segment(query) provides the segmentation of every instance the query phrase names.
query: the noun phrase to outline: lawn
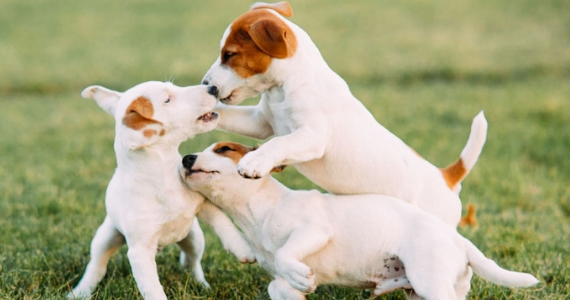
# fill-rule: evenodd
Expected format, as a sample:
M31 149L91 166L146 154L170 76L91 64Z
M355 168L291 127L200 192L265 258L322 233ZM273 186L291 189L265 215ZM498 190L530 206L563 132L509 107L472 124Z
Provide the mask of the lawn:
M537 287L515 290L496 286L474 275L469 299L570 299L570 50L570 2L565 0L474 1L330 1L291 1L295 14L291 19L305 29L311 36L332 68L347 80L353 92L383 125L436 165L445 166L455 160L466 142L472 118L483 109L489 123L488 139L478 163L463 183L462 202L476 204L479 227L458 230L504 268L532 273L542 281ZM105 215L104 192L115 166L112 118L78 93L87 85L100 84L120 91L147 80L171 80L180 86L197 84L217 55L220 37L228 24L253 3L248 1L100 1L94 2L33 0L29 1L3 0L0 4L0 272L0 299L61 299L78 282L89 258L89 243ZM178 247L166 247L157 257L159 275L169 299L267 299L268 274L254 265L240 265L223 248L206 225L207 250L202 263L212 289L206 292L178 264ZM92 299L140 299L124 247L110 260L108 272ZM231 140L253 144L261 142L217 131L195 137L181 146L181 154L198 151L218 140ZM322 286L307 299L369 299L370 292L347 288ZM289 187L301 189L316 187L290 168L275 176ZM406 299L400 291L379 299Z

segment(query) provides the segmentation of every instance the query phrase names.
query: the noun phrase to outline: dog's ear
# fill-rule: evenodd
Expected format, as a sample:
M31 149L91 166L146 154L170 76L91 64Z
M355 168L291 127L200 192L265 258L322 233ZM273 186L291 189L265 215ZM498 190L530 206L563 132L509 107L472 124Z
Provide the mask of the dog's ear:
M91 99L95 100L98 105L105 111L110 114L114 116L116 105L123 94L106 88L101 86L91 86L86 88L80 93L83 98Z
M128 149L135 150L148 146L156 142L161 136L165 134L165 128L162 123L154 119L153 120L154 108L151 102L148 98L141 96L133 101L126 110L122 122L125 128L122 133L122 139L124 144Z
M282 2L272 3L267 3L259 2L255 3L251 6L251 10L257 9L261 9L266 8L271 9L286 17L290 17L293 15L293 11L290 5L287 1L280 1Z
M274 18L260 20L250 25L249 33L253 41L263 52L272 57L281 59L289 57L293 55L296 49L296 39L290 28L281 20L276 17Z

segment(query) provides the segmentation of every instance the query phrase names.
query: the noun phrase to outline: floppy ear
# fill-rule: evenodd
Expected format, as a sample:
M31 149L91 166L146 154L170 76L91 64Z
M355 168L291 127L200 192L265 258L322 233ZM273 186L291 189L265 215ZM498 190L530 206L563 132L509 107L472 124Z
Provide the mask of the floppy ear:
M250 35L255 44L265 53L272 57L278 58L282 59L293 55L296 49L296 38L288 26L281 20L276 17L273 19L262 19L250 25L249 32Z
M133 101L126 110L122 123L125 127L122 133L122 139L124 144L128 149L135 150L148 146L156 142L159 138L166 133L162 123L152 118L154 113L154 108L148 98L141 96Z
M86 88L80 93L83 98L92 99L96 101L96 102L103 110L112 115L114 115L116 105L123 94L106 88L101 86L91 86Z

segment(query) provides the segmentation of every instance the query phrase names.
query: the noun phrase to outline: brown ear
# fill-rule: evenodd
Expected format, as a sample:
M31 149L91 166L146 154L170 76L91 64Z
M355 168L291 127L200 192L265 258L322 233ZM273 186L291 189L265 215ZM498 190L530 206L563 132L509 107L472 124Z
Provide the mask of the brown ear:
M288 165L279 165L281 166L277 166L273 168L270 172L271 173L279 173L283 171L287 166Z
M150 124L162 124L158 121L151 119L154 113L154 109L149 99L145 97L141 96L132 102L130 106L126 110L123 120L124 125L135 130L139 130Z
M288 26L281 20L276 17L273 19L263 19L250 25L249 32L250 35L255 44L265 53L272 57L279 58L285 58L293 55L296 49L296 40L294 35Z
M287 1L281 1L283 2L273 3L268 3L258 2L252 5L251 10L257 9L261 9L266 8L274 10L280 14L286 17L290 17L294 14L290 5Z
M135 150L146 146L152 144L157 141L159 137L165 134L165 130L162 123L152 118L154 111L152 104L148 98L141 96L133 101L127 109L123 118L123 124L129 129L123 133L123 143L128 149Z

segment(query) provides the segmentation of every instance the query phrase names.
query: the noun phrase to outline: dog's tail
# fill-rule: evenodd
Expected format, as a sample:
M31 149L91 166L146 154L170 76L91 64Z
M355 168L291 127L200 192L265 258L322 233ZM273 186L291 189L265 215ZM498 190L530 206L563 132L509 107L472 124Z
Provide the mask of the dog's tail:
M481 153L486 140L487 130L488 125L482 110L473 120L470 135L466 145L462 151L460 157L456 162L445 168L441 169L442 174L449 188L459 193L461 181L466 177L477 161L479 156Z
M465 242L466 255L470 265L473 269L475 273L484 279L499 285L510 287L528 287L540 283L534 276L526 273L510 271L502 268L496 264L493 260L489 259L474 245L467 239L463 238Z

